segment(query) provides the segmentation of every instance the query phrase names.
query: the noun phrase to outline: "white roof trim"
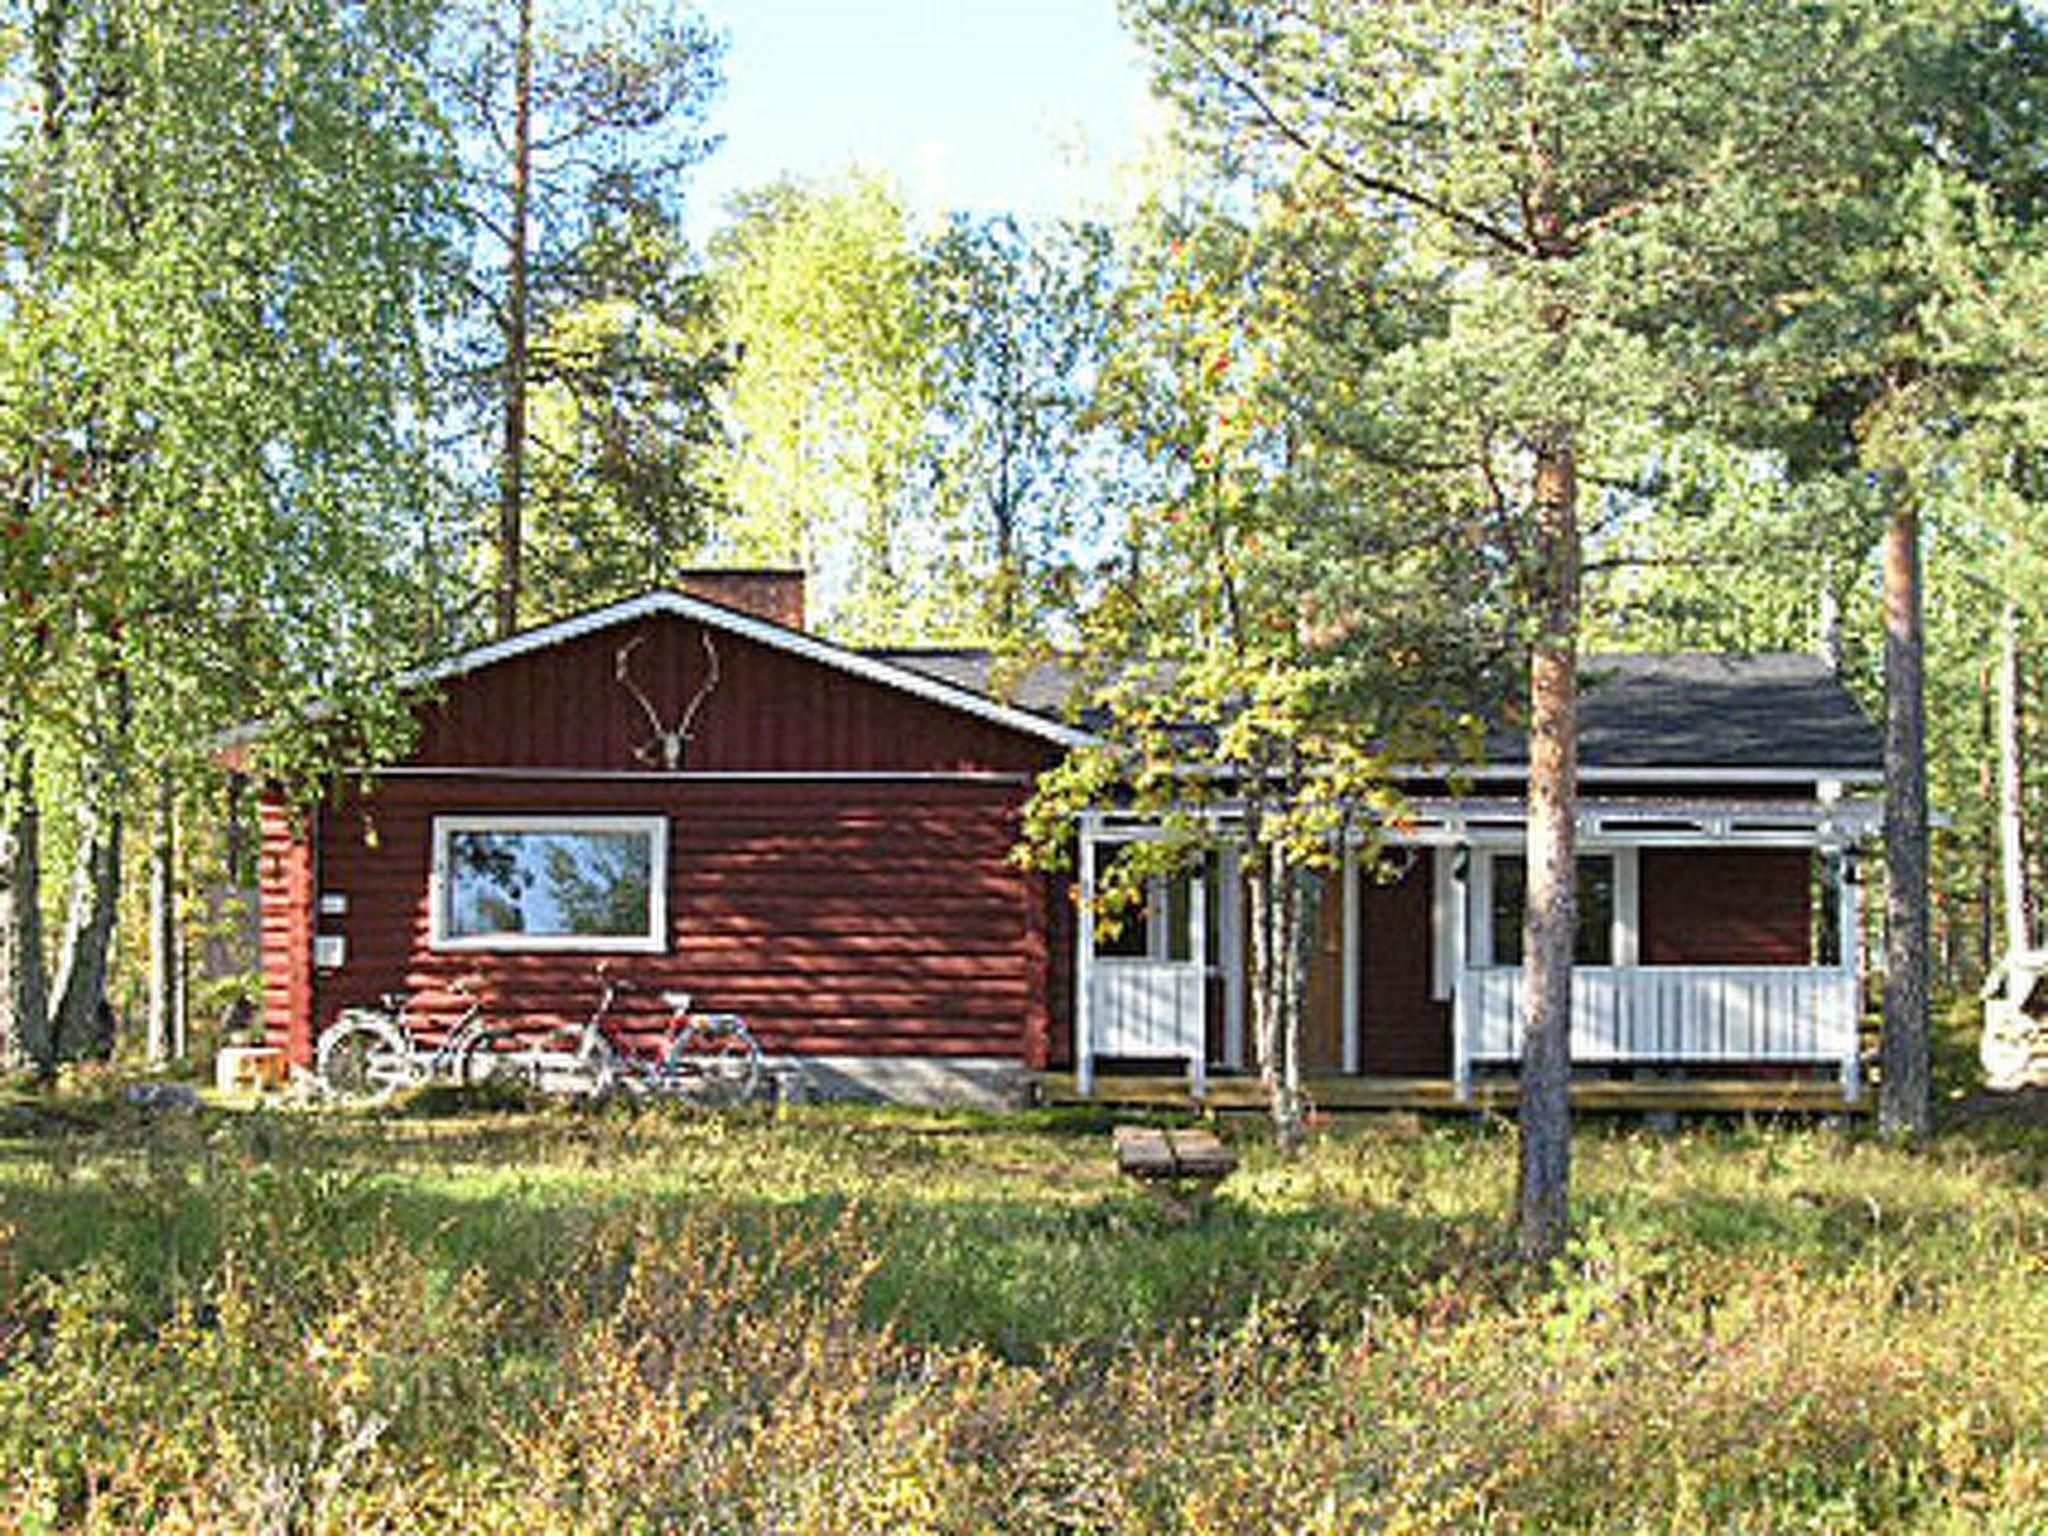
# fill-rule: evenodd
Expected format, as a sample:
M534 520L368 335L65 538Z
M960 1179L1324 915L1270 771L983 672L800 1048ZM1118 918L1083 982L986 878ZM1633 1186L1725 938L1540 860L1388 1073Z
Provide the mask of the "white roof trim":
M1884 777L1882 769L1864 767L1732 766L1608 767L1581 764L1576 775L1580 783L1722 785L1767 783L1796 783L1837 780L1847 783L1880 783ZM1398 776L1428 778L1460 777L1473 780L1524 780L1530 771L1527 762L1498 761L1479 765L1413 765L1397 769Z
M954 685L718 604L663 589L494 641L405 676L411 685L442 682L609 628L657 616L674 616L694 621L1022 733L1072 748L1095 741L1091 734Z

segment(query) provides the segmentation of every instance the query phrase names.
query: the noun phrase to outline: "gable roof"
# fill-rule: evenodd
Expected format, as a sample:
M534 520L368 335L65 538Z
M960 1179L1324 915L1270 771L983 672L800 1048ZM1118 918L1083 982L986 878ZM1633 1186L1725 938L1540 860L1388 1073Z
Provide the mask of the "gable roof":
M1016 731L1064 746L1079 746L1095 739L1087 732L1052 717L1059 703L1050 704L1044 713L998 700L985 690L957 682L940 673L911 668L892 658L896 653L855 650L712 601L671 590L659 589L478 646L408 675L404 681L416 685L442 682L614 627L657 616L677 616Z
M1819 656L1803 652L1594 653L1581 658L1579 757L1582 777L1646 781L1836 778L1867 781L1882 776L1883 738L1830 665ZM1071 661L1039 660L1006 677L999 657L987 649L964 647L850 648L704 598L661 588L463 651L401 678L410 687L441 682L618 625L660 615L678 616L1066 748L1094 743L1099 736L1067 721L1083 702L1084 667ZM1526 732L1498 723L1487 734L1484 762L1464 770L1478 780L1525 777L1528 761ZM230 750L261 737L266 726L254 722L218 737L216 745ZM1444 765L1417 766L1423 777L1439 777Z
M1689 652L1665 654L1589 654L1581 660L1580 760L1582 769L1627 773L1682 768L1710 771L1865 778L1882 772L1883 738L1828 663L1816 654L1789 652L1738 654ZM1525 768L1529 757L1524 730L1489 732L1487 762L1500 767Z

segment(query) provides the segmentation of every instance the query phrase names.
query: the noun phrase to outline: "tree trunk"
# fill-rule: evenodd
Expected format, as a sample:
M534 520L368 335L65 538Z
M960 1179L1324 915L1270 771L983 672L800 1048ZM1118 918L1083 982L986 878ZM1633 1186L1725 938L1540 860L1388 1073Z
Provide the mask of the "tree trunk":
M118 808L94 814L75 868L63 950L58 971L53 1026L59 1060L102 1059L110 1055L114 1044L107 985L120 889L120 868L124 818Z
M518 630L522 585L524 476L527 436L530 211L532 166L533 0L517 0L517 35L515 44L513 177L508 235L509 246L504 324L505 339L503 421L499 493L498 570L495 616L498 635L508 635Z
M132 714L130 686L125 670L116 668L102 680L94 739L88 745L94 759L85 763L79 798L81 818L64 936L54 992L53 1025L57 1057L60 1061L110 1056L113 1044L107 985L121 888L122 848L125 828L126 758Z
M2002 883L2003 938L2007 954L2014 954L2032 947L2031 905L2028 887L2024 808L2024 720L2020 614L2017 604L2008 601L2002 613L1998 698L1997 740L2000 868Z
M1577 636L1579 575L1575 441L1570 427L1553 425L1538 444L1535 474L1535 558L1533 604L1539 627L1531 658L1526 910L1524 936L1524 1046L1520 1082L1520 1175L1517 1230L1518 1249L1525 1259L1544 1263L1561 1252L1567 1235L1570 1161L1570 1040L1576 924Z
M1824 581L1819 594L1816 633L1817 649L1830 671L1838 675L1844 670L1844 642L1841 603L1832 585Z
M1983 845L1975 861L1977 881L1974 932L1975 959L1979 976L1988 975L2003 952L1999 891L2001 824L1994 814L1983 829ZM1999 689L2002 684L1997 657L1985 662L1980 679L1980 702L1977 802L1987 808L1999 806Z
M1921 576L1918 510L1911 490L1894 477L1889 484L1891 503L1885 541L1884 604L1886 639L1886 961L1878 1116L1880 1131L1891 1137L1924 1135L1931 1126L1932 1075L1929 982L1929 851Z
M1245 863L1253 970L1252 1009L1256 1058L1274 1127L1276 1143L1285 1150L1298 1147L1306 1135L1300 1064L1303 990L1297 966L1301 957L1299 877L1280 846L1254 839Z
M118 805L101 802L88 809L72 879L66 925L56 981L52 1028L58 1060L96 1059L110 1053L112 1044L106 1010L112 944L119 898L124 817Z
M1291 918L1290 942L1285 952L1287 982L1281 1071L1275 1110L1276 1141L1285 1150L1297 1149L1306 1139L1307 1100L1302 1077L1302 1052L1307 1019L1310 977L1323 894L1322 880L1318 872L1289 863L1284 872L1290 896Z
M40 824L32 753L18 743L9 743L5 750L4 786L0 786L0 963L5 966L4 1025L0 1062L27 1061L44 1079L54 1075L57 1058L49 1008L49 989L41 914Z
M150 864L150 979L147 1028L147 1059L154 1066L182 1058L184 1051L184 966L177 909L175 788L167 777L160 790Z

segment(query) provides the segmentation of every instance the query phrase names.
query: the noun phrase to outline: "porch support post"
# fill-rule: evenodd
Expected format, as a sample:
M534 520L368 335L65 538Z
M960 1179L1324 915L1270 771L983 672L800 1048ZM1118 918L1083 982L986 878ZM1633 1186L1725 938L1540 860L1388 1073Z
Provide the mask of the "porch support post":
M1848 1039L1841 1065L1841 1079L1845 1102L1856 1103L1862 1096L1863 1086L1860 1054L1862 885L1857 875L1857 859L1854 847L1843 847L1836 862L1838 924L1838 949L1843 977L1842 990L1846 997Z
M1342 860L1341 898L1342 902L1341 1011L1342 1066L1345 1074L1356 1075L1361 1070L1362 1044L1359 1036L1360 972L1360 886L1356 850L1347 843Z
M1095 937L1093 913L1096 879L1096 839L1099 823L1096 814L1087 811L1080 817L1079 882L1079 908L1076 927L1077 935L1075 1017L1076 1087L1082 1097L1092 1096L1095 1079Z
M1472 1095L1472 1076L1466 954L1469 921L1472 854L1469 845L1461 844L1452 849L1452 919L1447 937L1452 988L1452 1062L1455 1091L1459 1102L1468 1102Z
M1208 1089L1207 1024L1207 883L1199 866L1189 876L1188 920L1190 925L1189 950L1194 962L1194 1015L1190 1056L1190 1092L1196 1100L1206 1098Z

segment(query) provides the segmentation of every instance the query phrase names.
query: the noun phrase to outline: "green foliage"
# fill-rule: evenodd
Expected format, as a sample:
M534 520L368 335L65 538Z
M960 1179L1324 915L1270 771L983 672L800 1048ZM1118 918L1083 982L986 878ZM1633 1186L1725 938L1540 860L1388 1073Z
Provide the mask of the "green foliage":
M430 18L407 4L360 11L319 2L105 4L28 4L10 10L31 45L9 54L0 93L0 586L0 759L5 761L9 985L0 1031L43 1062L78 1046L103 993L128 815L213 754L215 732L255 718L303 719L316 699L328 727L373 737L390 713L349 707L379 694L416 631L417 595L402 575L404 538L425 486L421 349L451 231L444 142L420 87ZM59 1029L43 1029L40 937L30 920L46 897L30 834L36 813L72 879L56 964ZM301 738L283 725L266 746L288 762Z
M957 215L925 246L919 300L931 311L937 372L931 429L931 516L948 529L941 578L959 612L952 625L963 638L1025 644L1042 639L1065 617L1082 551L1101 535L1099 505L1109 473L1100 421L1091 418L1091 392L1108 361L1113 234L1092 223L1028 227L1007 216L977 221Z
M737 200L731 221L713 243L720 321L738 357L723 403L730 439L722 486L735 515L719 529L718 547L744 563L798 565L815 575L823 625L852 641L869 643L940 633L943 621L928 579L944 532L922 516L914 479L936 382L931 318L918 292L921 244L894 190L880 177L857 173L841 184L816 189L783 182Z
M495 578L500 629L561 616L660 580L676 538L694 541L712 494L699 460L710 436L709 394L722 362L703 332L703 304L680 234L688 172L707 150L703 118L718 84L723 44L692 9L631 1L598 7L517 0L463 0L439 8L429 78L435 104L452 131L460 173L452 180L469 236L463 272L452 276L453 318L437 337L435 415L447 449L436 460L454 505L452 550L429 550L420 567L453 617L451 640L474 638L465 602ZM537 544L534 600L526 601L523 556L529 538ZM483 503L495 503L498 518L484 528Z
M2048 1516L2048 1408L2036 1366L2048 1339L2038 1187L2048 1156L2038 1125L1993 1125L1910 1155L1826 1131L1738 1129L1581 1135L1582 1234L1548 1279L1531 1279L1488 1236L1513 1147L1495 1128L1377 1124L1321 1135L1298 1160L1253 1143L1207 1221L1176 1221L1114 1175L1098 1121L810 1111L781 1120L585 1116L426 1122L242 1117L165 1121L73 1112L0 1141L0 1451L10 1469L0 1520L29 1529L625 1529L1258 1531L1359 1529L1626 1531L2028 1529Z
M577 261L583 272L572 293L547 308L533 346L529 423L532 436L526 584L530 617L546 620L668 585L703 543L721 510L710 467L719 433L713 393L729 374L728 349L713 323L709 289L675 234L650 217L638 214L598 233Z
M389 561L406 506L419 495L415 330L443 234L439 151L416 86L424 18L401 7L354 20L321 5L215 6L200 1L168 14L111 3L93 12L37 11L41 49L18 58L0 175L18 212L0 302L0 435L10 467L0 550L0 664L13 717L73 737L103 711L84 679L116 667L135 681L135 745L158 757L189 758L209 731L268 712L372 667L407 625Z

